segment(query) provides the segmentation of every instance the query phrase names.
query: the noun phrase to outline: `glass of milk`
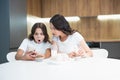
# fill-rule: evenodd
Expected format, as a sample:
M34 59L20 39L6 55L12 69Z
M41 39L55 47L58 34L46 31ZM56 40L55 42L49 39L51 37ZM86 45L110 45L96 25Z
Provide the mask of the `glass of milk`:
M57 49L58 51L57 45L52 45L51 50L51 56L53 57L57 56Z

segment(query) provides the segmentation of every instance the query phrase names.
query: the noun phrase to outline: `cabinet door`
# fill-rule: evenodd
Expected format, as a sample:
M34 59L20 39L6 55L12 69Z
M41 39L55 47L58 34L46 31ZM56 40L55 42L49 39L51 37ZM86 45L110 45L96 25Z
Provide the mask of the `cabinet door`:
M41 5L41 0L27 0L27 15L38 16L36 17L41 17L41 7L42 3Z
M120 0L112 0L114 1L113 4L113 14L120 14Z
M9 12L10 20L10 50L13 49L17 49L23 40L23 39L27 37L27 24L26 20L27 22L26 17L26 0L10 0L10 5L9 3L10 8Z
M95 16L99 14L99 0L42 0L42 9L41 14L42 12L42 17L50 17L55 14L58 13L63 14L65 16Z
M113 14L113 4L114 0L100 0L100 14L104 15L107 14Z
M84 17L80 19L80 24L77 29L78 31L79 29L79 31L83 36L85 39L85 40L90 41L96 41L94 40L99 39L100 36L98 26L99 26L97 20L96 22L96 17L91 17L93 18L89 17L89 18Z
M120 40L120 25L119 27L120 23L120 20L116 19L118 20L113 20L99 21L100 28L99 26L100 34L100 39L103 40L109 40L107 41L112 40L110 41Z
M87 11L87 15L85 16L95 16L99 15L100 11L99 12L100 9L99 4L99 0L88 0L87 7L88 8Z

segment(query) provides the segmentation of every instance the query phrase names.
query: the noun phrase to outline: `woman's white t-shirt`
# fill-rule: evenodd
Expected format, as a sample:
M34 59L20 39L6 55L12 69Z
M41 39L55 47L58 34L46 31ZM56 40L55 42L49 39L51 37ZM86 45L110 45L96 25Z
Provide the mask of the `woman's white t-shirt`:
M80 48L80 41L84 39L80 33L77 32L73 33L73 34L68 36L68 38L64 41L62 42L59 37L55 37L55 36L52 38L54 42L55 41L57 43L58 47L58 52L63 53L69 53L74 51L78 49L79 46Z
M35 43L33 39L32 41L26 38L26 39L23 40L19 48L17 49L22 49L24 52L34 50L39 53L42 54L44 54L47 48L50 48L51 44L48 42L44 43L46 42L43 42L39 44Z

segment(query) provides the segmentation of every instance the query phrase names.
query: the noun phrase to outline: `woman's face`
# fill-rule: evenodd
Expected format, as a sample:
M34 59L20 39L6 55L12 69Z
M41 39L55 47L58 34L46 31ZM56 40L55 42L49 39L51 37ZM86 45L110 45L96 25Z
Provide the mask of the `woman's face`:
M35 32L33 36L36 43L40 44L42 41L43 43L43 41L45 37L42 30L40 29L42 28L36 28Z
M52 35L56 36L60 36L62 32L62 31L57 30L53 25L54 24L50 23L50 27L52 34Z

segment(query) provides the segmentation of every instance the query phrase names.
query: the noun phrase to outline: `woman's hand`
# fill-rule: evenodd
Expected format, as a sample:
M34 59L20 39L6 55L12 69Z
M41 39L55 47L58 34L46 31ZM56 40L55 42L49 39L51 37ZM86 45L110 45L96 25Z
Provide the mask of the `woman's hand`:
M79 50L77 51L72 52L67 55L71 58L76 57L80 57L78 56L82 57L86 57L87 54L86 54L84 49L83 48L79 48Z
M85 54L85 50L82 48L78 48L80 49L76 52L76 56L81 56L82 58Z
M83 57L81 58L90 57L86 51L82 48L80 48L76 53L76 57L79 56Z

